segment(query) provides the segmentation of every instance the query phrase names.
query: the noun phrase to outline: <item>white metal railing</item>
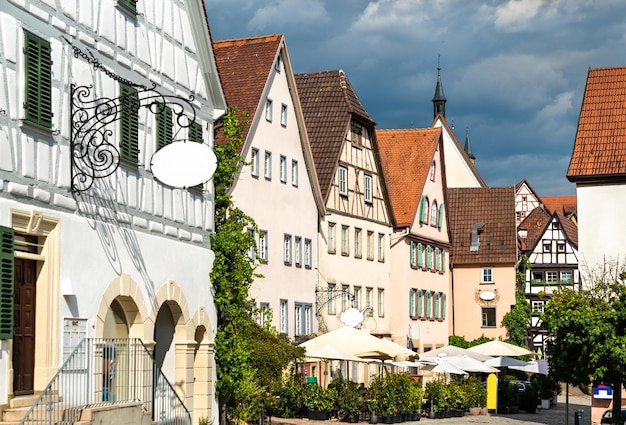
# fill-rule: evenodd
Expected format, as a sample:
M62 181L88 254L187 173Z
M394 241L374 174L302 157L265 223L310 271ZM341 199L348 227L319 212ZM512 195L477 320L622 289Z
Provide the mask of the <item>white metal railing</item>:
M172 386L155 363L152 355L140 339L88 339L82 340L66 360L39 397L20 422L20 424L71 424L80 418L80 414L85 408L134 402L142 403L144 412L152 414L152 421L160 424L177 425L191 425L191 416Z

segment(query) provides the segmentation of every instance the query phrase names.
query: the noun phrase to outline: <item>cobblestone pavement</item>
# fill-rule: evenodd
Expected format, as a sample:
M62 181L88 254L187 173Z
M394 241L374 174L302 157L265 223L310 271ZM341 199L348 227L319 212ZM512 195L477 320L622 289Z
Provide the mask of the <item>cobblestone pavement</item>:
M560 395L557 400L557 405L547 410L539 410L533 414L521 413L502 415L474 416L464 416L459 418L435 419L422 418L419 422L405 422L406 425L430 424L435 425L456 425L475 424L508 425L576 425L575 420L575 413L579 410L583 410L584 414L584 424L578 425L591 425L591 398L588 396L569 396L569 406L567 418L565 414L566 410L566 403L565 395ZM338 421L331 420L323 422L305 419L293 418L286 419L273 417L271 420L271 425L335 425Z

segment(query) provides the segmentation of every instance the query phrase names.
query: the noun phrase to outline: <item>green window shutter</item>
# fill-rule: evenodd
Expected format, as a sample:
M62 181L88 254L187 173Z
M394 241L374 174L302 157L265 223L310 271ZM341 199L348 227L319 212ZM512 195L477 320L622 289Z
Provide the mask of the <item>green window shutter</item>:
M441 265L440 258L440 250L437 246L437 248L435 248L435 268L438 272L440 269L440 263Z
M410 265L413 266L415 265L415 244L412 240L410 243Z
M11 339L13 335L14 299L14 231L10 228L0 226L0 339Z
M446 318L446 310L448 309L448 305L446 297L446 294L441 294L441 318L444 319Z
M438 221L437 225L439 229L441 229L443 220L444 210L444 205L443 203L439 206Z
M189 140L194 142L203 143L202 130L202 126L201 124L196 122L192 122L190 126L188 132L189 130L188 138Z
M433 248L429 245L427 246L426 255L426 268L431 269L432 267L432 256Z
M440 315L440 294L438 291L436 294L435 292L434 307L434 317L435 319L439 319Z
M424 222L425 206L425 197L422 195L420 202L420 207L419 218L420 222Z
M137 90L125 84L120 84L120 157L134 163L138 163L139 152L138 143L139 117L138 112L140 104Z
M416 314L419 318L423 316L424 306L424 295L423 290L418 290L417 295L417 310Z
M422 244L420 243L418 243L418 253L417 264L419 267L423 267L424 263L424 259L423 261L424 255L424 248Z
M415 290L411 288L409 291L409 316L414 316L415 312L414 310L415 306Z
M136 5L138 0L117 0L118 4L119 5L123 7L127 12L129 12L134 15L138 12L137 11Z
M427 318L431 318L432 314L432 293L431 291L427 291L426 294L426 316Z
M26 120L47 128L52 128L52 70L51 47L49 42L26 31L25 32L25 46L24 50L25 56L25 94L24 98L25 116Z
M158 108L159 110L156 116L157 126L157 145L156 149L159 150L172 142L172 132L173 128L172 119L172 109L161 104Z

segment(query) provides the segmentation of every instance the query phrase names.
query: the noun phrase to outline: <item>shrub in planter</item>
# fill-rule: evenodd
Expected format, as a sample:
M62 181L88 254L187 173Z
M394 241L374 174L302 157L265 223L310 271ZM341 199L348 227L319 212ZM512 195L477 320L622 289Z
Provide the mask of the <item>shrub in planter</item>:
M340 378L336 378L332 382L330 386L336 390L337 394L337 415L340 420L355 422L354 418L361 413L362 406L361 393L358 384L354 382Z
M337 397L337 389L330 387L325 389L314 383L310 383L305 385L304 392L304 399L303 401L305 406L309 412L318 412L333 413L336 411Z
M306 414L306 410L303 407L303 389L302 384L293 380L287 380L281 387L273 391L277 396L273 412L276 416L284 418L289 418L301 415Z

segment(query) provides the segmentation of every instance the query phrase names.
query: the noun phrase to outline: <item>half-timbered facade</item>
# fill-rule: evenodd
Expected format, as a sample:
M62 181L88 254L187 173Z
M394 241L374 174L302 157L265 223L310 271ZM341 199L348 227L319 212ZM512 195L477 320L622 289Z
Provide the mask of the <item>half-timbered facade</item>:
M391 264L389 309L393 312L391 319L391 331L394 341L403 345L408 343L413 350L420 353L447 345L450 315L449 305L449 270L448 263L451 244L446 209L446 179L443 141L440 127L427 129L377 130L376 135L379 143L384 172L392 207L393 231L390 242Z
M516 225L519 225L528 215L533 210L541 204L540 198L532 188L528 182L524 179L515 185L515 215Z
M158 416L157 394L167 394L168 407L181 401L196 422L201 416L217 422L213 346L216 318L209 277L214 256L209 247L209 235L214 230L212 182L195 189L176 188L162 183L153 175L152 154L179 139L206 145L204 152L209 152L213 142L213 123L226 109L211 49L209 28L201 0L51 2L25 1L0 1L0 237L2 241L0 306L0 410L5 416L19 399L40 394L68 358L82 360L72 373L89 384L79 388L55 387L57 402L69 402L75 398L57 396L70 393L82 402L76 413L90 404L155 399L143 407ZM136 393L158 385L151 370L138 381L131 381L137 362L146 351L176 391ZM143 350L133 358L129 354L131 346ZM62 411L52 405L47 415ZM77 418L63 416L63 421L72 422Z
M541 207L537 207L518 227L518 232L527 238L529 243L523 251L527 258L531 268L524 270L525 282L524 293L532 309L531 332L533 348L540 349L545 353L545 331L541 329L540 316L544 309L545 304L556 290L564 287L576 290L580 289L580 277L578 267L578 229L575 223L557 211L550 215Z
M363 106L344 72L340 70L296 75L296 81L303 108L306 126L310 139L314 161L326 210L319 224L319 270L316 309L320 330L329 330L342 326L342 313L352 306L365 316L360 326L371 330L373 334L387 335L391 333L388 307L390 262L389 257L389 246L392 230L388 207L388 200L374 129L375 123Z

